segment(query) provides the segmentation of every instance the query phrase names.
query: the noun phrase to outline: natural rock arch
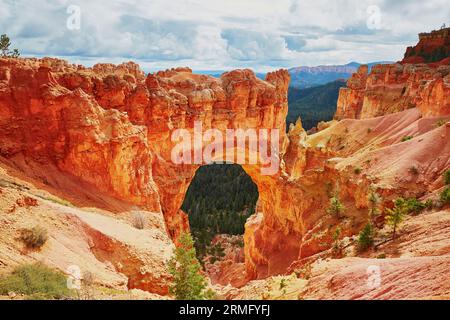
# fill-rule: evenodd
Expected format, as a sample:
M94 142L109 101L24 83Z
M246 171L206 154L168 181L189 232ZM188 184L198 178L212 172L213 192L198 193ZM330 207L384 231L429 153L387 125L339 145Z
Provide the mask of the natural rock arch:
M266 236L274 230L288 235L294 232L285 222L294 219L292 207L283 194L287 176L297 172L302 161L293 160L299 149L290 145L285 128L289 75L286 69L267 74L265 81L258 79L251 70L236 70L224 74L219 78L193 74L190 69L181 68L145 75L134 62L120 65L99 64L91 68L73 65L61 60L48 58L44 59L0 59L1 103L0 133L2 141L1 155L18 163L25 157L28 164L23 164L22 171L31 163L37 168L52 166L72 179L79 180L83 186L153 211L163 213L168 231L174 240L187 226L186 217L179 210L189 183L199 165L180 165L172 163L171 152L175 144L170 137L174 130L183 129L192 132L196 121L200 121L205 130L214 128L224 133L226 129L278 129L280 133L279 156L282 168L272 176L262 175L260 165L243 165L244 169L259 187L262 213L251 221L246 233L247 266L249 277L264 276L279 268L272 268L268 256L280 247L289 245L289 241L277 241L276 233ZM45 179L50 171L43 169L40 178ZM292 251L299 250L298 238ZM287 207L287 212L274 209Z
M298 236L293 236L291 241L276 241L277 237L272 235L271 242L264 248L264 252L258 252L260 241L265 242L267 237L263 231L256 243L253 236L258 234L257 225L261 220L264 213L278 205L280 209L287 204L282 205L283 199L274 191L282 187L287 166L282 158L287 153L292 153L296 150L287 147L288 141L285 126L285 119L287 111L287 90L288 76L284 71L268 75L268 79L276 79L275 83L264 82L256 78L253 73L247 70L230 72L222 76L222 89L226 94L225 101L215 101L210 111L208 107L203 107L201 112L195 115L182 114L180 121L184 124L183 128L193 135L194 122L201 119L204 130L213 128L220 131L225 138L227 129L235 128L254 129L278 129L280 134L280 148L277 155L281 162L279 170L273 175L267 175L261 174L261 164L247 164L239 163L256 184L259 191L259 214L249 222L246 233L245 247L248 254L256 254L259 261L246 260L249 278L262 277L272 273L283 272L298 255L299 245ZM171 153L176 145L170 138L174 130L165 129L166 133L161 135L160 130L150 135L152 137L159 136L159 140L154 140L153 144L165 148L159 148L153 164L153 178L157 186L161 208L165 218L169 234L175 239L180 233L188 228L188 221L186 216L180 209L190 183L200 165L179 165L172 162ZM223 147L224 153L229 154L242 155L248 160L255 151L249 149L249 142L244 149ZM270 267L265 255L275 248L282 249L285 253L283 259L273 259L274 263L281 266ZM289 169L293 168L298 164L289 162ZM212 161L224 160L220 156L212 159ZM260 268L255 265L261 264L266 266ZM222 94L215 94L216 98ZM273 221L274 226L279 224ZM194 148L189 152L194 153ZM287 250L289 246L293 248Z

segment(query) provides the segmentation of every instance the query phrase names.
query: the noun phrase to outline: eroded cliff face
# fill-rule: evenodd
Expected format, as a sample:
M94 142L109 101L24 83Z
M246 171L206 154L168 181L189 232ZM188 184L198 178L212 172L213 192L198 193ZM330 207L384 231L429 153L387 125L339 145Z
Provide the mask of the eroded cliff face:
M419 41L416 45L407 48L404 58L401 63L405 64L433 63L448 64L450 61L450 28L446 27L427 33L419 33Z
M94 72L72 66L58 60L1 60L0 62L0 133L1 139L0 154L9 159L20 157L40 165L53 165L63 172L67 173L95 187L100 191L156 211L160 210L156 186L151 175L151 157L146 128L130 122L126 114L114 109L103 109L93 95L94 83L104 83ZM103 93L104 87L97 85L98 91ZM77 83L78 87L73 87L73 83ZM45 179L45 171L41 175Z
M375 117L402 111L413 108L418 108L424 117L450 115L450 109L450 66L446 65L406 64L380 65L374 66L369 74L367 74L367 66L362 66L348 81L346 88L341 88L335 118L339 120L344 119L361 119Z
M267 186L267 190L277 190L265 194L266 201L262 203L260 213L249 220L246 226L245 243L247 271L250 278L260 278L296 269L327 251L332 245L334 232L339 228L342 239L357 234L368 221L368 196L371 190L376 190L383 198L382 208L391 207L394 199L400 196L422 198L434 193L444 185L440 176L450 165L449 125L444 125L450 119L450 67L444 58L441 63L427 64L395 64L374 66L369 74L367 66L361 66L348 81L347 88L341 88L335 118L342 121L324 124L318 133L307 136L299 122L289 130L287 146L283 155L283 177ZM346 208L345 219L333 219L327 212L330 196L338 193ZM414 138L408 142L403 141L406 136Z

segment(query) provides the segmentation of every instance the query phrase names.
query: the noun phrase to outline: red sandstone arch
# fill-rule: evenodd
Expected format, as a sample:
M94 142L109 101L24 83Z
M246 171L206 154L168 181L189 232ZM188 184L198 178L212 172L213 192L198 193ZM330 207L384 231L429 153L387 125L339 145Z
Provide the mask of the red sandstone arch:
M34 167L54 167L69 178L79 180L82 185L108 195L164 214L168 231L174 239L180 231L187 228L186 216L179 211L187 188L199 165L175 165L170 156L174 145L170 136L175 129L183 128L192 131L196 121L200 121L205 129L214 128L223 132L227 129L280 129L280 159L287 153L295 153L295 148L289 147L285 129L289 75L286 70L269 73L265 81L258 79L251 70L236 70L223 74L220 79L202 75L196 75L186 68L175 69L145 76L136 64L128 63L117 66L109 65L96 65L91 69L73 65L61 60L47 59L0 59L0 134L2 141L1 155L18 163L24 158L23 170L32 163ZM270 176L261 175L260 165L243 165L244 169L259 187L261 214L250 222L247 228L246 243L249 277L264 276L285 268L271 263L267 257L269 253L286 246L295 248L284 252L298 252L298 236L292 237L292 245L289 240L289 228L277 220L288 221L292 207L285 212L272 212L287 205L283 195L285 175L296 164L286 160L277 174ZM276 229L283 234L283 241L278 242L276 232L266 238L269 229ZM44 169L42 178L56 170ZM264 228L260 230L261 215L265 215Z

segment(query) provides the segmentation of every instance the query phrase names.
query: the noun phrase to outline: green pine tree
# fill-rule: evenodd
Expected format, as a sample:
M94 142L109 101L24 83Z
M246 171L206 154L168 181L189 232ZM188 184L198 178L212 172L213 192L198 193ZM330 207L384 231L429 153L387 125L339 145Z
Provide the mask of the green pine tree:
M373 225L374 223L376 218L380 215L381 211L379 208L380 202L381 204L382 199L378 193L376 193L375 189L371 187L370 193L368 197L369 207L369 216L372 223Z
M392 239L395 240L396 234L398 227L402 222L403 221L405 216L408 212L408 204L406 200L402 198L398 198L395 202L394 208L392 209L387 209L386 221L387 225L391 227L392 231Z
M328 209L327 210L328 213L333 216L339 219L340 219L342 215L346 208L345 207L340 200L340 198L338 192L336 192L335 196L330 199L330 204Z
M440 196L440 200L445 204L450 204L450 187L446 187L442 192Z
M340 258L341 257L343 253L343 248L341 240L340 242L340 238L342 231L342 230L339 226L334 232L332 237L333 239L333 244L331 249L332 255L332 256L336 258Z
M196 251L194 247L194 242L190 234L185 233L180 236L179 245L174 251L174 255L170 260L168 264L169 273L173 276L173 283L170 287L170 293L174 295L177 300L201 300L210 299L215 295L212 291L207 289L207 282L205 278L201 273L201 266L196 257Z
M16 58L20 56L20 54L18 50L16 49L10 50L11 42L10 43L10 38L5 34L4 34L0 36L0 57L3 58Z
M445 184L448 185L450 185L450 169L449 169L445 171L443 175Z
M361 252L365 251L374 244L374 228L372 224L368 223L360 233L358 239L358 250Z

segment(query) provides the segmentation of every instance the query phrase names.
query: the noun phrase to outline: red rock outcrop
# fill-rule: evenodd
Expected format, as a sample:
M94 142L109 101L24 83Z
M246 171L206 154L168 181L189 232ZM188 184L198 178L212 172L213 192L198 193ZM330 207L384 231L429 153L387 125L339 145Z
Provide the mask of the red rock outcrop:
M394 243L387 243L378 247L378 250L363 257L349 257L325 261L316 261L311 269L310 281L300 294L300 298L311 299L361 299L365 300L380 299L447 299L450 295L450 282L447 275L450 265L449 244L450 220L450 210L432 212L425 212L418 216L409 216L402 227L402 236ZM370 268L378 270L379 282L374 284ZM376 259L381 253L384 259Z
M243 241L242 236L218 235L212 240L211 245L221 248L222 252L222 256L216 253L216 256L208 255L205 259L205 270L213 284L219 284L223 286L230 285L234 287L240 287L246 284L246 280L245 257L243 246Z
M414 46L407 48L404 58L401 63L405 64L410 63L414 64L425 63L448 64L448 59L450 56L450 28L446 27L439 30L435 30L429 33L419 33L419 42Z
M368 74L368 67L365 65L361 65L358 69L347 82L347 87L340 89L338 101L338 107L336 115L336 119L345 118L359 118L361 114L363 104L366 85Z
M67 274L79 270L81 276L87 272L91 274L95 285L116 289L113 291L126 293L129 300L132 289L139 288L155 294L167 295L170 278L167 273L166 262L171 257L174 246L166 231L164 219L161 213L124 211L119 215L103 210L92 208L79 208L56 196L51 192L46 190L46 185L32 179L0 160L0 183L2 190L0 201L0 274L12 271L19 264L42 262L52 268L56 268ZM39 250L27 250L18 238L22 229L39 226L48 232L49 238ZM134 214L140 214L144 222L143 229L134 228L133 219Z
M367 76L367 67L360 68L348 81L346 88L341 88L335 118L339 120L347 118L356 119L371 118L412 108L419 108L423 116L429 117L434 116L444 116L450 114L450 66L446 65L436 66L421 64L416 65L408 64L375 65Z
M89 81L82 82L78 88L69 89L60 84L66 81L66 76L73 80L73 75L69 70L75 66L68 66L57 60L0 60L1 77L0 83L0 135L1 139L0 154L8 159L20 156L40 164L53 164L62 171L70 174L96 187L98 190L146 207L157 212L160 208L156 188L151 176L151 154L148 146L147 131L145 127L134 125L129 121L127 115L114 109L104 110L88 92L95 88L90 85L98 80L94 72ZM85 68L79 72L86 76Z
M404 58L400 63L374 66L368 75L367 66L361 66L357 72L348 80L346 88L341 88L335 118L339 120L348 118L355 119L375 117L417 107L425 117L450 115L450 27L436 31L419 34L419 43L414 47L408 47Z

